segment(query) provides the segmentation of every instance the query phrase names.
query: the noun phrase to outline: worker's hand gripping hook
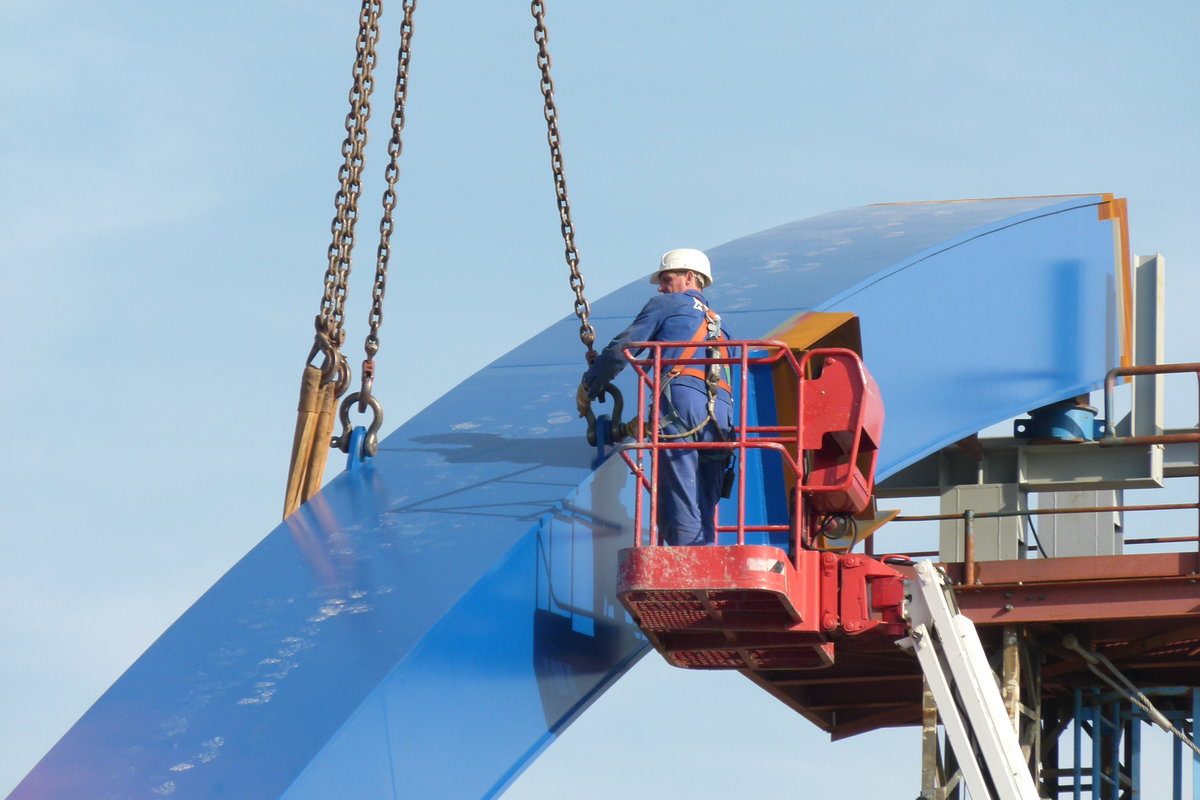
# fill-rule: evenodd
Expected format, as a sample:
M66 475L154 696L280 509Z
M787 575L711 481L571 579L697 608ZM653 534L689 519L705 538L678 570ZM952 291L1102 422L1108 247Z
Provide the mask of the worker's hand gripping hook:
M626 438L630 435L627 424L620 420L623 413L623 397L619 390L609 383L594 400L604 402L607 394L611 394L613 403L612 416L604 415L597 417L589 402L583 412L588 424L587 433L587 439L590 445L595 446L613 445Z

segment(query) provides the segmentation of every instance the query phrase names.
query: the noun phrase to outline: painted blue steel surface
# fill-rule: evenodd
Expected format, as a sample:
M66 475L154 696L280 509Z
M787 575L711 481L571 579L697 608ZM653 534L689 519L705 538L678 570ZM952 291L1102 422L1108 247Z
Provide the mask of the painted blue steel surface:
M951 203L883 205L837 212L793 223L723 245L710 252L715 271L735 276L709 289L710 300L728 319L735 336L744 336L737 309L750 306L761 316L772 298L812 298L807 307L820 311L851 311L860 315L865 359L885 398L887 424L878 465L882 477L949 443L1017 414L1098 387L1106 366L1116 362L1114 249L1111 222L1097 220L1097 196L1072 198L1037 198ZM961 223L961 233L944 236Z
M613 599L615 551L631 542L630 481L615 459L596 470L571 398L581 370L573 320L563 320L467 380L381 442L378 456L359 469L344 473L252 550L159 639L80 720L13 793L12 798L282 798L300 800L335 797L476 798L496 796L544 746L643 653L646 647ZM882 389L888 418L881 455L884 475L957 438L1013 415L1097 385L1113 360L1114 261L1112 223L1096 219L1100 195L864 207L802 220L711 249L718 281L707 294L737 338L764 337L805 309L859 312L867 360ZM615 334L636 313L652 289L641 279L592 305L600 336Z

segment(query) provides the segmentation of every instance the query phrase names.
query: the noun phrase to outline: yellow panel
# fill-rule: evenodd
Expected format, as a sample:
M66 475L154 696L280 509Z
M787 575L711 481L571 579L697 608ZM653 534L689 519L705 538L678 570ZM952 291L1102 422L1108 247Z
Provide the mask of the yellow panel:
M855 314L847 312L803 312L774 330L765 338L782 341L789 345L798 358L806 350L824 347L839 347L852 350L862 356L859 320ZM776 392L776 409L780 425L792 426L797 423L794 412L797 400L793 373L786 363L780 362L773 369L773 380Z
M772 331L766 338L784 341L794 350L805 350L817 347L844 347L853 350L861 355L861 339L857 316L848 312L803 312Z

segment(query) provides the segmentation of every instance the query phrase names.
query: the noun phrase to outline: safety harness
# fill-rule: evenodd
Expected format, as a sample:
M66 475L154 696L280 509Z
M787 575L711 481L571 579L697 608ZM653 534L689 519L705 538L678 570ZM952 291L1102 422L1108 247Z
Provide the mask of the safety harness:
M710 363L704 369L694 366L677 365L667 372L662 386L663 392L662 397L670 407L669 413L661 416L661 423L664 428L669 424L682 420L671 402L668 388L672 379L681 376L693 377L704 381L707 389L707 417L688 432L676 434L660 433L660 439L682 439L694 436L711 420L715 422L715 405L718 391L723 389L731 394L728 372L728 368L716 363ZM714 359L722 357L723 348L716 344L722 338L721 317L697 298L693 297L694 307L703 312L704 318L688 341L697 343L682 350L678 358L690 359L695 357L703 342L707 342L706 358ZM718 435L724 437L718 426Z
M723 389L731 393L731 387L728 381L727 370L714 363L703 370L694 366L675 365L666 377L671 378L686 375L704 380L709 387L710 398L714 395L716 389ZM689 340L697 343L705 341L716 342L722 338L721 317L705 305L697 298L693 298L694 306L703 311L705 317ZM701 345L697 344L681 351L679 358L684 359L694 358ZM707 358L719 358L722 348L710 343L707 354Z

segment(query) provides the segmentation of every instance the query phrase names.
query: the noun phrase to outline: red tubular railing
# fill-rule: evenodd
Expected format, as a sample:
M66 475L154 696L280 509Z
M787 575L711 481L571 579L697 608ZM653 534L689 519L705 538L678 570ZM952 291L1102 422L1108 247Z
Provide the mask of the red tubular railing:
M718 345L726 355L714 357L696 355L688 358L664 358L664 350L694 348L697 342L636 342L626 346L624 354L638 376L636 441L618 446L618 451L637 479L634 546L642 546L645 505L644 493L649 492L648 546L660 544L658 525L658 474L662 450L732 450L737 454L736 478L736 524L722 527L715 519L717 536L735 531L737 544L745 544L746 532L789 532L792 553L812 546L811 535L803 522L806 518L804 491L843 491L851 484L862 434L856 427L847 477L836 486L807 487L802 435L805 371L814 355L851 355L861 371L861 359L850 350L828 349L807 352L799 361L787 343L774 340L722 340ZM662 439L660 425L664 372L676 366L706 367L713 364L739 368L734 394L737 409L732 440L715 442L675 442ZM790 520L788 524L746 524L747 453L755 449L776 452L793 479ZM749 368L786 364L796 388L795 425L749 425ZM702 352L712 345L703 343Z

